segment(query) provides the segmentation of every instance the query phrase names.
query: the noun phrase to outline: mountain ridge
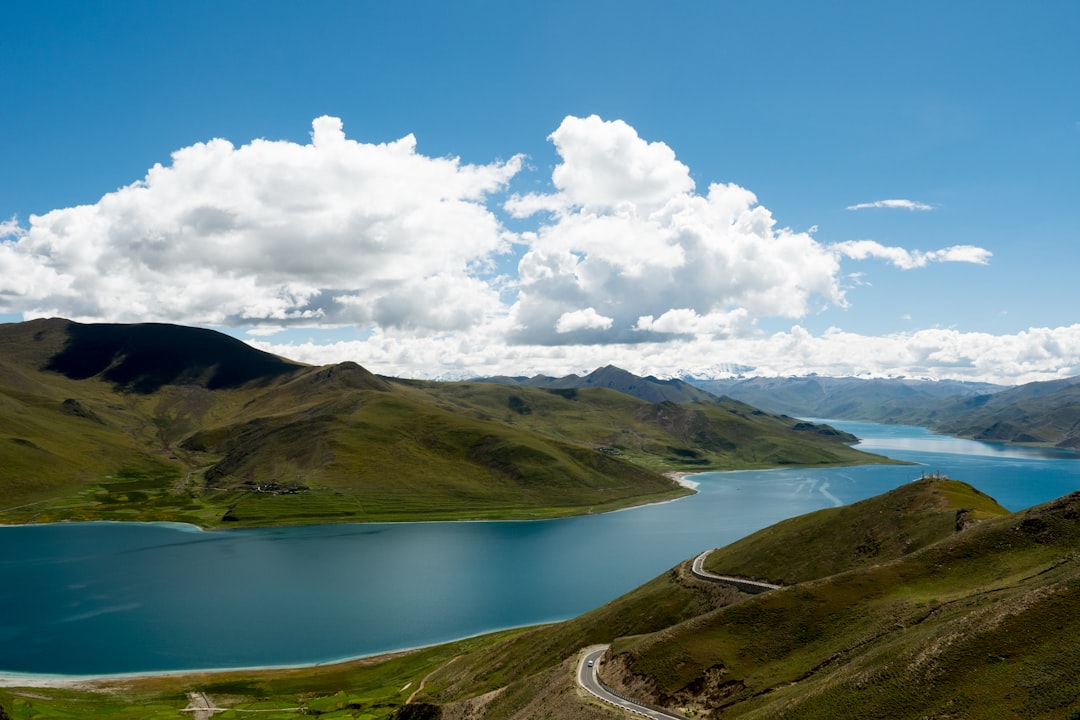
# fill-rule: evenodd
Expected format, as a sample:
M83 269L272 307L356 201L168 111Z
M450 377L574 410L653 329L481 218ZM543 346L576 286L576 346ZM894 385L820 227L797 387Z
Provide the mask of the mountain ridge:
M544 375L536 375L528 378L501 376L476 379L485 382L491 382L549 389L578 389L596 387L604 387L622 392L652 403L669 402L681 403L694 402L715 402L719 399L712 394L678 378L660 379L652 375L643 377L635 375L621 368L609 364L598 368L583 376L572 374L557 378Z
M305 366L253 348L238 340L212 330L160 323L120 324L83 324L59 318L26 321L22 332L6 334L6 341L0 348L8 357L18 352L25 361L36 362L41 370L59 373L70 379L80 380L98 377L119 389L148 395L168 384L200 385L212 390L237 387L252 381L269 379L292 372ZM17 343L22 345L20 353L11 346Z
M750 403L765 410L805 417L853 420L924 426L939 432L985 441L1050 446L1080 451L1080 377L1031 383L1010 388L979 383L951 381L876 380L807 376L783 378L747 378L735 380L691 380L696 386Z
M602 387L544 389L477 383L439 383L379 377L353 362L313 368L265 353L214 331L161 324L87 325L52 319L0 325L0 457L9 470L0 480L6 499L0 517L17 522L75 519L180 520L204 526L417 519L535 518L606 510L681 496L689 493L661 473L722 468L885 462L847 446L855 439L730 403L651 403Z

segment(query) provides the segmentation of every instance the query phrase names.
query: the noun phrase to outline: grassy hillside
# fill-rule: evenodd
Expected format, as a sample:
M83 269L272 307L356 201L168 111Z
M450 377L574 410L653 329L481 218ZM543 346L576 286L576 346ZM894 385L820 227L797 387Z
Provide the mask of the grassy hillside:
M88 519L186 521L209 527L343 521L485 518L536 518L608 510L687 494L660 473L677 470L882 462L846 446L853 438L732 403L684 406L648 403L608 389L546 390L479 383L420 383L378 377L352 362L317 369L277 358L213 331L164 325L83 325L55 319L0 326L0 522Z
M967 484L945 478L928 478L899 487L893 491L846 506L825 509L786 520L710 553L703 567L710 572L744 577L782 585L792 585L893 560L917 549L951 536L958 530L991 517L1008 514L996 501Z
M858 439L825 426L809 424L787 417L771 415L737 401L727 400L686 404L643 402L623 392L602 388L539 390L525 387L514 388L486 383L435 383L409 382L408 386L429 396L455 412L504 423L537 434L598 448L605 454L660 471L701 471L713 469L746 469L795 465L803 466L852 464L875 459L848 446Z
M1080 666L1080 574L1075 552L1080 536L1080 497L1080 493L1016 515L992 518L896 558L870 564L842 562L821 572L848 566L852 569L786 587L707 614L661 633L618 641L608 669L608 680L667 705L693 709L707 717L886 717L1071 717L1080 709L1075 669Z
M489 703L487 718L520 718L518 704L528 688L555 680L551 675L563 671L553 660L570 656L582 647L599 643L635 643L641 638L665 637L688 623L742 604L749 597L723 585L705 582L689 574L689 560L638 589L598 609L567 622L533 630L465 657L454 667L436 675L430 700L441 703L461 695L475 695L506 685L499 698ZM957 512L970 519L968 509L977 508L978 518L1007 515L997 503L966 484L948 480L926 480L901 487L896 491L852 505L820 511L775 525L710 554L707 568L716 572L753 576L776 574L767 570L778 564L798 568L778 574L818 576L805 569L809 562L824 576L867 565L860 553L848 553L851 535L872 527L881 544L875 561L886 562L955 535ZM562 717L573 713L573 703L561 705L557 696L532 707ZM632 683L627 694L633 696L639 690ZM460 699L457 704L470 705L476 702ZM815 559L823 554L828 560Z
M494 635L384 659L289 671L248 672L106 682L82 690L0 689L0 705L14 718L109 717L167 717L188 703L184 693L200 689L227 707L270 710L260 718L300 718L299 704L332 718L420 718L511 720L610 718L623 717L576 690L573 673L578 650L593 643L615 643L602 669L605 681L630 695L674 708L694 717L981 717L1070 718L1079 710L1076 667L1080 654L1080 575L1075 550L1080 540L1080 493L1012 516L990 499L964 483L937 479L916 482L851 506L824 510L774 526L710 554L711 569L786 578L788 587L753 597L691 576L688 561L609 604L565 623ZM872 559L851 547L871 532L878 548Z
M515 635L514 630L389 656L307 668L176 675L82 682L70 687L0 688L0 720L172 720L193 715L182 711L189 703L188 693L203 692L218 706L230 708L228 712L212 716L219 719L254 718L261 720L297 720L311 717L386 720L396 715L429 674L477 649Z

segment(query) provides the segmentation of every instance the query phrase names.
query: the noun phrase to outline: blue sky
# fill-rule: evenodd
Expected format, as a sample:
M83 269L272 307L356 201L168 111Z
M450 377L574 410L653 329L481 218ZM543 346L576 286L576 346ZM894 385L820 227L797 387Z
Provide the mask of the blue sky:
M717 374L738 365L764 374L907 375L1017 382L1080 374L1080 337L1075 270L1080 264L1080 8L1076 2L832 3L484 2L12 2L0 6L0 94L0 320L58 315L85 321L160 321L213 326L290 357L316 363L352 359L380 373L422 377L579 372L612 362L635 372Z

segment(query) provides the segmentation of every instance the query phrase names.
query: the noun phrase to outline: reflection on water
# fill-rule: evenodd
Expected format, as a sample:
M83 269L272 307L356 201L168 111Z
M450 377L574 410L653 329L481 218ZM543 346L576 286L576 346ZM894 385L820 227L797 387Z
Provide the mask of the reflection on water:
M693 476L699 494L673 502L607 514L547 521L344 525L203 532L166 524L78 523L0 529L0 671L83 674L307 664L441 642L491 630L568 618L597 607L706 549L723 545L785 518L870 497L918 478L923 471L937 471L971 483L1014 511L1080 489L1080 465L1075 454L970 442L934 435L920 428L830 422L865 439L863 448L920 464L708 473Z

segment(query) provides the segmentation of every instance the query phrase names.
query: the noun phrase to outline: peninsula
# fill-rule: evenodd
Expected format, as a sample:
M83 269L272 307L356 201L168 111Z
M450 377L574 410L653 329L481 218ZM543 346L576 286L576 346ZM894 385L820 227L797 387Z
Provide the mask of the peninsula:
M864 464L890 460L853 449L855 437L711 395L694 402L648 401L611 388L539 388L476 382L430 382L377 376L353 362L315 368L270 355L212 330L160 324L83 325L58 318L0 325L0 460L4 465L0 522L17 523L81 520L180 521L208 528L340 522L477 519L534 519L599 512L680 497L692 491L663 474L723 469Z

